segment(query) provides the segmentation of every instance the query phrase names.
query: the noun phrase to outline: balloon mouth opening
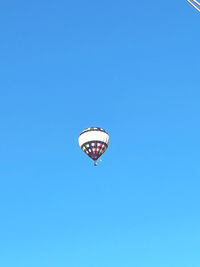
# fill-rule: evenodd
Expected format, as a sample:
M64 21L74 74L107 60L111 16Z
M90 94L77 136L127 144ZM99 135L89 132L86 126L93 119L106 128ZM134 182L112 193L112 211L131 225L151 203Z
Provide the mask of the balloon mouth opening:
M95 161L100 157L97 155L95 156L91 156L94 161Z

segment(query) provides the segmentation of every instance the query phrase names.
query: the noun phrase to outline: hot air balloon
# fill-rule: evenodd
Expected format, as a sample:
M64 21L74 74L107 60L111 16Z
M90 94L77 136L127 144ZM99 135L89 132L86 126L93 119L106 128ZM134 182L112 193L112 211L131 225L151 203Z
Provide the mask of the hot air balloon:
M103 129L98 127L92 127L85 129L80 135L78 141L81 148L94 162L94 166L97 166L97 161L100 156L105 152L108 146L109 142L109 136L107 132Z

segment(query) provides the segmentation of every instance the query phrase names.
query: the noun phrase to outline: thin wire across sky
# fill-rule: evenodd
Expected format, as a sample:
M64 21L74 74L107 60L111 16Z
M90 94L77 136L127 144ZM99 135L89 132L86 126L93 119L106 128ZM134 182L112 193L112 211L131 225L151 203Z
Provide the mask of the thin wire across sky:
M190 3L199 13L200 11L200 3L196 0L187 0L189 4Z

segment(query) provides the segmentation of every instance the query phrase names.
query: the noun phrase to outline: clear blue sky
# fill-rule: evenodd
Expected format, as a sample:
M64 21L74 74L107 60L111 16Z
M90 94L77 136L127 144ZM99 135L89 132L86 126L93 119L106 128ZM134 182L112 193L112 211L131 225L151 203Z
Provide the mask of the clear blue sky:
M1 2L0 20L0 140L0 266L5 267L167 267L200 267L200 215L199 211L200 195L200 169L199 164L200 152L200 91L199 84L200 56L199 52L200 42L200 16L185 0L175 1L133 1L129 0L93 1L49 1L45 0L27 1L8 1ZM78 147L78 136L83 129L90 126L99 126L104 128L110 133L110 146L97 168L93 167L92 162Z

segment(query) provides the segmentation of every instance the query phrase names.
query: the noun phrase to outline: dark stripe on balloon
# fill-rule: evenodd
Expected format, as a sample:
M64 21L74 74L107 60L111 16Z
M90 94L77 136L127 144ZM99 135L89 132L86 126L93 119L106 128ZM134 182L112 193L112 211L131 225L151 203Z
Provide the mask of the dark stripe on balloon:
M100 131L105 133L108 134L104 129L97 127L91 127L87 129L82 132L81 132L80 136L81 135L87 132L94 131Z

